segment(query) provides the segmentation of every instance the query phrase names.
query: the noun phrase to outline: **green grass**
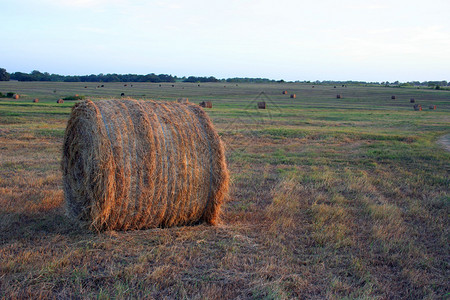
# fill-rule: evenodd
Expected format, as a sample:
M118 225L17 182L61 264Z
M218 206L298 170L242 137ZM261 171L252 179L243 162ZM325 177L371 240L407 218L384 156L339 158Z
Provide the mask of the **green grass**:
M324 85L290 84L200 84L176 83L174 88L168 84L134 83L132 88L121 83L105 83L105 88L97 88L97 83L0 82L0 92L17 91L21 96L20 100L0 99L0 298L100 298L278 299L317 298L342 299L369 298L438 299L448 297L449 225L449 172L450 154L435 142L443 135L450 133L450 91L353 86L345 88ZM186 96L193 104L206 100L213 101L213 109L206 109L225 144L232 183L229 199L224 208L222 225L214 227L204 225L128 232L91 233L69 222L64 215L60 160L64 130L74 101L57 104L56 99L78 94L93 100L119 98L121 92L130 97L170 101ZM254 100L263 90L269 98L266 110L257 110ZM410 97L425 108L420 113L413 110ZM297 94L296 100L280 93L284 90ZM430 104L437 105L437 110L427 110ZM39 98L39 103L32 103L33 98ZM338 92L344 99L335 99Z

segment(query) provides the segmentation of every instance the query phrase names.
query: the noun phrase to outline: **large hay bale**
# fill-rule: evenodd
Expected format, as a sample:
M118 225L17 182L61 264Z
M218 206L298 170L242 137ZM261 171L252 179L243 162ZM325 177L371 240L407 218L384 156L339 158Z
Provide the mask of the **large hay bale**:
M158 103L153 101L119 100L91 101L87 100L76 104L72 110L65 133L62 166L66 206L68 216L97 230L122 230L195 224L201 222L216 224L219 218L220 208L228 188L229 177L222 143L209 118L201 108L194 104Z

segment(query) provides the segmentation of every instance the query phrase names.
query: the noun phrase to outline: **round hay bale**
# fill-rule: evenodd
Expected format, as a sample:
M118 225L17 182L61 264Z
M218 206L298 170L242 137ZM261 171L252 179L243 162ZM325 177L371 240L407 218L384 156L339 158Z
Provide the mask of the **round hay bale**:
M33 103L38 103L39 101L38 97L37 99L36 97L34 100L33 98Z
M396 98L395 94L394 96L393 94L391 97L392 100L395 100Z
M201 108L192 104L165 103L150 101L126 100L109 100L92 102L88 100L76 104L73 108L66 128L63 151L62 166L67 216L95 230L123 230L196 224L200 222L214 224L218 222L221 204L228 189L229 177L222 143L209 118Z
M60 104L64 103L64 100L62 99L58 99L56 103Z
M14 94L13 97L13 99L17 99L16 100L20 98L21 97L17 94Z

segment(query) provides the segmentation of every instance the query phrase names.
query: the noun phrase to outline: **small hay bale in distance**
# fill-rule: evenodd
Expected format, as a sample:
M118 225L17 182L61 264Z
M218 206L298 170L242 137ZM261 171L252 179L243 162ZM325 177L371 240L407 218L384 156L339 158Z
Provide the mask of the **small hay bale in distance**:
M393 94L391 97L392 100L395 100L396 98L395 94L394 96Z
M105 100L92 102L88 100L74 105L66 128L63 149L62 168L67 215L72 219L95 230L126 230L187 225L201 223L216 224L219 219L220 208L228 188L229 178L223 145L207 114L198 105L134 100Z
M199 106L205 108L212 108L212 102L210 101L203 101L199 103Z
M341 94L337 94L336 97L337 99L341 99L342 98Z
M20 98L19 94L14 94L12 97L12 98L17 100L18 99Z
M33 98L33 103L38 103L39 101L38 97L37 99L36 97L34 100Z
M266 109L266 103L264 102L258 102L257 105L258 109Z
M189 103L189 102L188 98L178 98L177 101L177 103Z
M65 103L64 102L64 100L63 99L59 99L55 102L59 104Z
M429 108L431 110L436 110L436 105L430 105Z
M415 99L413 98L411 98L410 101L410 103L415 103Z
M296 98L296 94L292 94L291 93L290 98L294 98L295 99Z

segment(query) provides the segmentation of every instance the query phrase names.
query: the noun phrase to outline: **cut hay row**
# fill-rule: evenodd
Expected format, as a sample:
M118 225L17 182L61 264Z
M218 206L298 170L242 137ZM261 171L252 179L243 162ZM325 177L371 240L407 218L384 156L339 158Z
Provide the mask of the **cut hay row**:
M62 166L67 213L71 218L98 230L125 230L193 224L203 222L215 225L218 221L221 205L227 191L229 178L225 158L223 145L208 116L199 106L187 103L159 103L152 101L122 100L87 101L75 104L66 129L63 153Z

